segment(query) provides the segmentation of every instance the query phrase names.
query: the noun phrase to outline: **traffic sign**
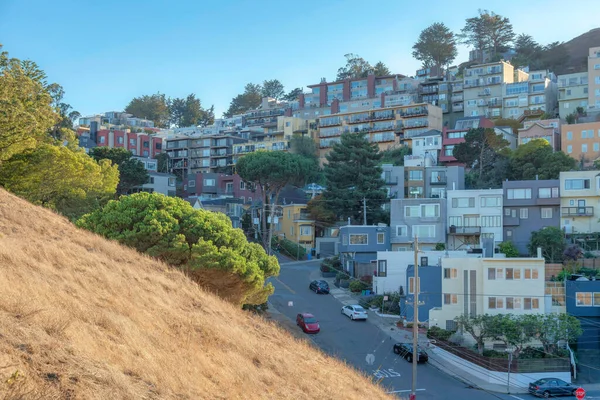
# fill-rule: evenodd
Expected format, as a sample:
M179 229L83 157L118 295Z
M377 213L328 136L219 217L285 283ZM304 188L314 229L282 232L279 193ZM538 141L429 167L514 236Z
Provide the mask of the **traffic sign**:
M584 389L580 387L575 391L575 395L578 400L581 400L585 398L586 393Z

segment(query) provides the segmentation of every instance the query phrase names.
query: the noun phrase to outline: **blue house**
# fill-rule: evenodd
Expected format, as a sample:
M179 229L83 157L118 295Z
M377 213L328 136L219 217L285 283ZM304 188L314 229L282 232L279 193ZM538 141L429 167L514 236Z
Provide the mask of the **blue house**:
M390 227L383 225L348 225L340 227L340 240L339 251L340 259L344 268L350 276L357 278L364 276L372 276L376 269L377 255L377 251L390 251Z
M429 260L425 257L421 257L419 268L419 280L420 284L418 312L419 310L419 321L424 322L428 320L429 316L429 312L433 307L442 307L442 267L438 265L429 265ZM406 299L407 304L401 305L401 314L410 322L414 322L414 265L409 265L406 274L407 278L406 287L407 288Z
M566 310L568 314L577 317L580 321L584 333L579 337L577 346L578 350L587 349L600 350L600 280L594 280L572 281L566 281Z

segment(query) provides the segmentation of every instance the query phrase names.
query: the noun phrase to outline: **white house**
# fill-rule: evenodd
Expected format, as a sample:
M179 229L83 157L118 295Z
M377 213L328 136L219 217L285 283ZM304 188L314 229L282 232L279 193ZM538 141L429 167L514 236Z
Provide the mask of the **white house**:
M154 192L163 194L169 196L176 196L176 176L171 174L148 171L149 179L148 183L142 185L141 190L147 192L154 193Z
M484 256L491 257L496 246L503 241L503 189L481 189L477 190L447 190L448 208L447 212L448 240L448 249L452 250L473 249L485 249Z
M382 294L385 292L398 292L400 286L404 286L404 293L407 293L406 283L407 281L407 276L406 272L409 265L414 265L414 251L379 251L377 254L377 276L373 276L373 289L375 293ZM480 257L480 254L468 254L466 250L460 250L458 251L423 251L418 253L419 265L423 265L425 263L429 265L441 265L442 258L446 257L455 258Z
M438 326L445 329L452 329L456 327L454 319L460 315L507 314L549 313L551 309L551 298L546 299L545 288L545 262L540 249L536 258L507 258L503 257L485 258L443 258L441 271L442 289L442 306L434 308L429 311L429 326Z

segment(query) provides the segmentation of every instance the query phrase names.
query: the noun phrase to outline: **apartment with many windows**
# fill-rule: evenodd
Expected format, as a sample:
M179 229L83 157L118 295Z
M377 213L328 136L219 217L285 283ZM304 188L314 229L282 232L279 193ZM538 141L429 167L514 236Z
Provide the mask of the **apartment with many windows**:
M438 326L445 329L456 329L455 317L466 314L473 316L488 314L492 315L501 314L513 314L518 315L527 314L546 313L547 308L545 292L545 261L539 249L535 258L505 258L501 257L487 258L442 258L439 278L442 283L442 306L434 308L429 311L429 318L430 326ZM411 286L409 283L409 295Z
M524 256L529 254L528 245L532 232L548 227L560 227L560 180L529 180L527 181L504 181L502 185L503 195L503 220L504 240L512 242L518 250L520 254Z
M522 80L516 82L503 84L503 107L501 116L505 118L519 119L532 113L539 115L546 113L554 115L558 93L558 88L554 74L546 70L539 70L527 72L518 69L515 73L520 76Z
M580 72L561 75L558 76L558 93L559 115L562 120L566 119L567 115L574 113L578 107L585 109L587 109L589 100L588 77L588 72Z
M585 166L589 166L593 165L594 161L600 158L600 122L588 122L590 123L567 124L561 126L561 147L563 152L580 162Z
M315 245L315 222L308 211L305 204L289 204L285 205L280 205L276 207L275 217L276 221L273 222L273 234L287 239L302 246L308 254Z
M446 239L446 198L423 198L411 199L407 198L405 199L391 199L390 219L391 235L391 247L393 251L406 251L410 250L415 237L419 238L419 248L425 251L435 250L438 243L445 245Z
M503 189L480 189L478 190L448 190L447 195L448 211L447 209L448 244L447 248L451 250L459 250L463 249L476 250L488 257L492 256L496 246L503 241Z
M597 219L600 214L600 171L595 171L576 171L560 172L561 216L561 227L568 236L575 237L579 234L583 234L596 233L600 232L600 224Z
M590 109L600 110L600 47L593 47L589 49L588 64L588 104Z

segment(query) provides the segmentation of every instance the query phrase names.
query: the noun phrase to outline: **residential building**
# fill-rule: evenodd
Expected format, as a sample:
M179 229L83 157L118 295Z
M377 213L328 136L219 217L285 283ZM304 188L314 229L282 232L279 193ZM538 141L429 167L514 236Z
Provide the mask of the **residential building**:
M584 333L577 339L577 347L578 351L583 349L600 350L600 280L581 280L568 280L565 282L566 288L566 309L567 313L579 319Z
M515 71L514 67L509 63L502 61L480 64L465 68L464 73L463 101L464 107L464 116L483 116L487 118L498 118L502 117L503 97L503 88L505 84L524 81L527 79L527 74L519 70Z
M287 204L285 205L278 205L276 209L277 220L274 224L273 234L282 237L299 244L309 253L315 246L315 220L311 217L306 204Z
M508 314L519 315L549 312L550 303L546 301L544 259L539 248L536 258L506 258L502 257L486 258L442 258L441 266L439 270L442 289L440 294L442 306L431 309L421 317L424 321L428 315L430 326L438 326L445 329L456 330L455 318L461 315L467 315L474 316L486 314L494 315L501 314ZM408 277L408 295L414 294L414 277ZM416 287L421 286L422 291L428 283L420 277Z
M340 235L341 241L338 248L341 262L345 270L353 277L372 276L376 268L377 252L390 250L390 228L382 224L376 226L362 225L346 225L340 227Z
M226 197L235 198L240 200L241 204L251 205L258 201L262 198L260 187L255 187L243 181L238 174L231 175L216 173L194 173L189 176L185 182L185 189L187 196L198 197L202 200Z
M600 110L600 47L593 47L589 49L588 66L588 104L590 109Z
M560 75L558 77L558 91L559 113L561 120L565 120L568 115L574 113L578 107L585 109L587 109L589 97L588 80L588 72L578 72L580 73L575 73Z
M141 162L146 170L150 172L158 172L158 161L155 159L139 157L135 157L137 160Z
M512 242L523 257L529 254L528 245L532 232L548 227L560 227L560 180L551 180L504 181L502 185L503 195L503 208L504 212L503 223L503 240Z
M551 72L547 70L528 71L524 70L517 70L516 72L523 79L516 82L503 84L503 96L502 100L503 104L502 117L516 119L521 119L525 117L529 117L531 113L539 116L545 113L553 116L556 112L556 108L558 93L558 88L555 75Z
M588 240L587 236L591 233L596 233L600 232L600 224L597 219L600 214L600 171L569 171L560 173L561 217L561 227L566 233L568 238L574 239L577 238L582 239L580 245L585 248L585 241Z
M172 174L164 173L160 173L152 171L148 171L149 178L148 182L142 185L141 188L134 190L134 192L140 192L159 193L163 194L167 196L176 196L176 176Z
M492 257L495 248L503 241L503 189L481 189L477 190L447 190L448 244L447 249L453 250L466 249L482 253L487 257Z
M438 130L431 130L412 136L412 154L410 155L404 156L404 166L426 166L437 165L442 147L442 133Z
M518 145L523 145L534 139L545 139L552 147L554 151L561 151L561 126L560 119L550 119L548 120L525 121L523 127L518 130Z
M413 136L434 129L440 130L442 126L442 112L439 107L428 104L416 104L409 106L397 106L381 108L371 111L340 113L318 118L318 129L317 142L321 164L323 164L326 154L330 151L333 144L339 142L342 133L354 132L356 133L363 132L370 142L377 143L380 150L384 150L399 145L410 145Z
M245 210L241 199L230 197L229 198L221 197L222 198L204 199L197 198L199 208L214 212L218 212L226 215L231 220L233 228L241 228L241 218Z
M435 250L446 243L446 198L422 198L412 199L406 198L404 199L391 199L391 206L390 222L391 232L391 250L396 251L407 251L411 249L416 235L419 239L419 248L428 251Z
M465 136L470 129L475 129L480 127L485 128L494 128L494 123L489 119L477 116L478 117L467 117L457 120L453 128L454 129L449 129L445 126L443 127L442 134L442 150L438 160L448 166L453 165L460 165L453 155L453 149L457 144L464 143L465 139Z
M147 128L154 128L154 122L146 119L135 117L131 114L123 112L113 111L79 118L78 125L89 127L93 121L100 125L104 125L108 128L113 127Z
M567 124L562 125L561 130L561 148L566 154L579 161L584 166L589 166L593 165L594 161L600 158L600 122L587 122L589 123Z
M137 156L154 158L159 154L163 152L163 139L158 136L145 133L133 133L128 129L124 130L106 129L101 129L94 132L94 126L90 131L90 138L95 142L97 147L124 148L131 151L134 156Z
M374 274L373 279L373 289L376 294L382 294L385 292L399 292L401 287L405 295L408 291L407 282L408 271L414 266L414 251L385 251L377 253L377 269ZM419 241L419 249L418 260L420 266L441 266L441 258L461 258L480 257L482 254L469 253L465 250L450 251L446 250L437 251L424 249ZM438 296L442 290L437 290ZM423 279L428 281L428 278ZM426 313L420 315L427 315Z
M416 198L445 198L447 189L464 189L464 167L460 166L453 166L449 167L434 165L423 165L418 163L419 159L405 159L405 164L416 164L411 166L394 166L390 164L381 165L383 170L382 174L387 190L389 199Z

